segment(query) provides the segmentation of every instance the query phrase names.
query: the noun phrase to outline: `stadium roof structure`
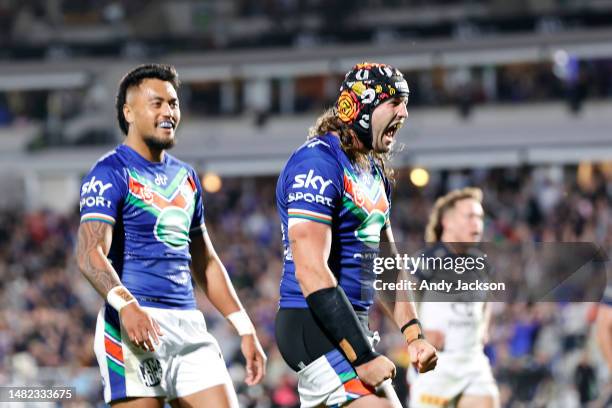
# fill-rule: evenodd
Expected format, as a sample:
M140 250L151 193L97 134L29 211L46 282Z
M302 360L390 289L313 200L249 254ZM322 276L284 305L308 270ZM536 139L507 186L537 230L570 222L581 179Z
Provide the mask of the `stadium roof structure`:
M579 116L570 114L566 103L483 106L477 108L468 120L463 120L454 108L412 110L405 127L399 134L399 141L404 147L394 155L394 166L424 166L430 168L488 167L554 163L564 164L585 161L606 161L612 157L612 137L608 120L612 115L612 102L588 102ZM265 127L254 127L252 118L191 120L183 122L178 132L178 142L172 153L179 157L197 165L200 169L214 171L222 175L268 175L278 173L292 151L304 142L308 128L316 118L312 115L272 117ZM91 148L79 147L50 148L43 151L29 154L21 151L16 139L6 137L14 143L0 143L0 168L45 173L86 172L93 162L112 146Z
M463 41L450 39L413 41L390 41L379 44L317 46L313 48L269 48L258 50L244 50L214 51L198 53L169 53L163 55L163 62L175 64L184 82L211 81L221 81L234 79L277 78L313 75L342 74L356 63L364 60L383 61L402 69L425 69L435 67L481 66L510 63L551 61L554 53L560 49L577 58L603 58L612 56L612 28L533 34L518 34L482 37ZM0 63L0 91L48 89L78 88L86 85L89 77L107 76L110 83L115 84L124 72L143 61L131 59L103 58L68 58L70 59L26 62L21 61L5 62Z

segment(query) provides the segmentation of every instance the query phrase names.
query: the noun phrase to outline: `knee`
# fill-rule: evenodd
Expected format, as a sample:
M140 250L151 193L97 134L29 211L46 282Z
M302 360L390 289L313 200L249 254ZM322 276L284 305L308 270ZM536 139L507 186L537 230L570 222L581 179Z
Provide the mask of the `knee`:
M343 407L354 408L394 408L393 404L389 400L385 398L374 395L368 395L353 401Z

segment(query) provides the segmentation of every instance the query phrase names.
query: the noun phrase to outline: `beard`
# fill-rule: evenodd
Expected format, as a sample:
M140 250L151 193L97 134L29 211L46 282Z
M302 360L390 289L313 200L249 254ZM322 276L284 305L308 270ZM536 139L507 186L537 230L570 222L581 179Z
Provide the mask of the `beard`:
M143 140L148 147L153 150L167 150L172 148L175 144L175 138L170 138L166 140L161 139L155 136L150 135L144 137Z

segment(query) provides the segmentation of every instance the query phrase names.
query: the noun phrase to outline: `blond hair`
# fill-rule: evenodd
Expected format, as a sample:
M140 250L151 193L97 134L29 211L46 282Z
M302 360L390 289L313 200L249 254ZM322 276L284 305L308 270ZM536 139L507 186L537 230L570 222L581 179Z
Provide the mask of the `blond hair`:
M481 188L471 187L467 187L462 189L454 190L437 199L430 214L427 226L425 232L425 241L431 243L440 241L443 231L442 219L445 213L454 207L457 202L466 199L473 199L482 204L482 200L483 194Z
M363 169L370 169L370 163L367 157L370 157L379 165L386 177L390 182L394 182L394 170L387 165L390 157L390 153L379 153L372 150L366 153L361 150L356 134L345 124L338 117L336 108L332 107L327 109L324 113L317 118L313 126L310 126L307 139L309 140L325 134L329 132L333 132L339 135L342 148L349 158L350 161Z

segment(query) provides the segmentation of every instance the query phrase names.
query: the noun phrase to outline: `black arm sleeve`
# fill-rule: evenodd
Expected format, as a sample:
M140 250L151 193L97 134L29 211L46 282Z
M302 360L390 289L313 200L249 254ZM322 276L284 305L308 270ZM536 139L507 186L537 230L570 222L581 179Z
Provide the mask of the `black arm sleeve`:
M352 365L356 367L365 363L379 356L373 349L347 297L342 288L337 286L332 288L325 288L312 293L306 298L309 307L320 325L328 335L343 352Z

